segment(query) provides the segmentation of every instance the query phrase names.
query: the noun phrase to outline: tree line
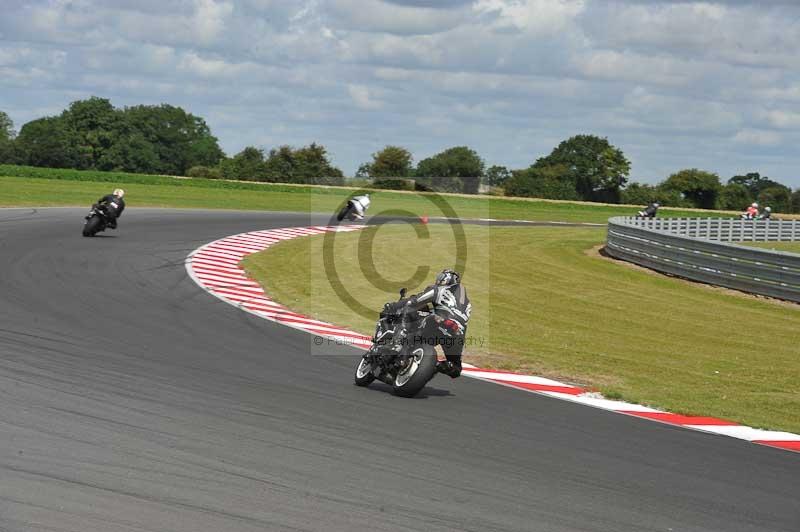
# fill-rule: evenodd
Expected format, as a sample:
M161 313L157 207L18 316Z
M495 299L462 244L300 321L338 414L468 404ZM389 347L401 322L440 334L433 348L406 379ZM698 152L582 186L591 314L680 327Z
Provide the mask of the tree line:
M171 105L146 106L142 105L117 109L106 99L93 97L88 99L74 102L59 115L35 119L23 125L18 134L14 133L13 124L7 114L0 112L0 162L45 167L182 175L192 166L202 164L215 165L225 156L203 119Z
M286 145L268 150L249 146L231 157L226 156L204 120L178 107L165 104L115 108L108 99L93 97L73 102L59 115L37 119L24 124L17 135L9 116L0 110L0 163L88 170L101 170L254 181L343 185L345 181L344 172L332 165L325 146L315 143L298 148ZM559 143L548 155L538 158L528 168L510 169L500 165L488 166L476 151L466 146L451 147L414 164L413 153L401 146L385 146L359 167L355 177L379 188L456 192L472 194L483 192L516 196L615 203L645 204L656 201L665 206L741 210L754 201L771 206L774 212L800 212L800 189L793 191L788 187L756 172L733 176L724 184L716 173L695 169L680 170L656 185L629 182L631 164L622 151L604 138L592 135L576 135Z

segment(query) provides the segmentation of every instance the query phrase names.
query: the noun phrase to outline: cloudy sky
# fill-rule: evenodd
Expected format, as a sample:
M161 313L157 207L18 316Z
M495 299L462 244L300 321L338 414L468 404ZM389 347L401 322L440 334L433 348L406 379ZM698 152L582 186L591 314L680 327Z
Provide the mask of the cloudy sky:
M724 180L739 172L758 171L794 187L800 187L800 1L732 0L718 2L551 0L0 0L0 106L19 126L34 118L60 112L70 101L94 95L110 98L116 106L165 103L179 105L205 118L229 155L246 146L304 145L316 140L328 147L336 164L349 174L385 144L408 146L418 160L453 145L470 145L489 163L524 168L568 136L586 132L606 137L631 158L633 179L652 183L685 166L717 171Z

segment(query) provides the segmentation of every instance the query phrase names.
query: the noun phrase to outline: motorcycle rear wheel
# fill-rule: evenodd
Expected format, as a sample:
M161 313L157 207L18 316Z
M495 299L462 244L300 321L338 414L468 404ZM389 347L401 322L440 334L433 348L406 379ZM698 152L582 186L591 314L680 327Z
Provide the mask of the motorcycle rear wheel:
M99 230L101 224L101 220L96 216L92 216L85 224L83 230L83 237L91 237L95 235Z
M437 357L435 351L434 346L426 344L414 345L410 350L410 356L412 357L407 366L397 374L394 381L393 390L396 395L403 397L412 397L422 390L428 382L435 376L436 372Z

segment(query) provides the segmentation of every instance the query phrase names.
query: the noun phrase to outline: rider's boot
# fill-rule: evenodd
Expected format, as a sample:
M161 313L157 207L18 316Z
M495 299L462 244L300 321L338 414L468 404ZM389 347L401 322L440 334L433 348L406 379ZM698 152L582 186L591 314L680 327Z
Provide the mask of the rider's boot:
M444 374L449 376L454 379L460 376L462 369L460 361L455 362L448 360L443 361L439 361L437 364L437 371Z

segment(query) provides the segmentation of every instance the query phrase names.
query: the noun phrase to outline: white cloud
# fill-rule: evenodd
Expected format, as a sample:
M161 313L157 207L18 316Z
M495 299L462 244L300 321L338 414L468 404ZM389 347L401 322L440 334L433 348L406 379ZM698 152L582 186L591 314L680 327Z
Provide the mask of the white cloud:
M734 135L732 140L737 143L744 144L752 144L762 146L767 146L776 145L780 143L782 139L780 134L774 131L751 129L744 129L739 131Z
M473 10L482 15L491 15L497 17L492 23L493 29L513 29L528 33L543 35L551 35L562 31L585 9L585 2L581 0L477 0L473 5Z
M629 52L620 52L609 50L599 50L588 52L580 52L573 60L578 72L586 77L615 81L647 82L651 84L668 85L684 85L699 77L701 70L701 66L693 62L663 55L650 56Z
M800 112L781 110L772 110L764 113L764 116L767 122L771 125L778 128L793 129L800 129Z
M370 33L388 33L402 35L412 35L438 33L445 32L465 22L469 14L469 9L442 10L433 7L400 5L387 3L381 0L330 0L327 8L341 28L354 31Z
M376 100L371 96L369 88L365 86L349 84L347 88L350 96L358 108L366 110L374 110L382 107L382 102Z
M218 38L225 29L226 21L230 16L233 11L233 4L229 2L210 0L195 0L195 10L192 22L195 29L194 33L202 44L209 44Z

